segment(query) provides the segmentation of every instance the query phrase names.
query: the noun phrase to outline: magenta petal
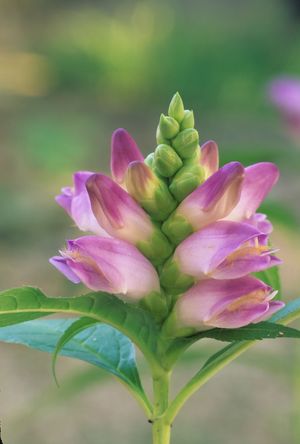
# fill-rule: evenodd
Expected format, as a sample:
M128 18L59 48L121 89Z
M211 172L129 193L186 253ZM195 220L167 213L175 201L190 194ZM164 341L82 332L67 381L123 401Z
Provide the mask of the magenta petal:
M229 214L239 201L244 174L244 168L239 162L232 162L222 167L193 192L179 205L177 212L185 217L192 225L195 231L209 224L225 217Z
M103 229L111 235L135 244L140 241L147 240L152 235L154 228L152 222L147 214L136 202L132 197L110 178L102 174L94 174L87 182L87 189L90 199L93 212L98 222Z
M55 256L51 258L50 257L49 262L62 273L72 282L76 284L80 283L80 279L78 277L67 264L67 260L63 257L59 256Z
M272 102L283 112L289 114L295 114L300 115L300 80L295 78L290 78L280 78L274 81L270 84L269 91L269 96Z
M207 178L213 174L218 170L219 166L219 155L218 146L215 141L211 140L210 140L206 142L201 146L201 155L200 162L204 169L205 173L205 177Z
M124 181L125 174L130 163L134 161L143 161L144 158L137 145L135 141L125 129L120 128L113 132L111 143L111 170L112 176L116 182L122 184Z
M279 170L275 164L266 162L262 162L250 166L245 169L245 177L239 202L230 214L225 218L228 220L242 221L242 220L251 218L266 196L271 190L278 180L279 176Z
M285 306L285 303L281 301L271 301L270 303L269 301L269 306L268 311L254 321L253 322L253 323L257 323L268 319L275 313L281 309Z
M232 253L247 241L260 235L260 233L256 228L246 224L228 221L218 221L191 235L178 246L173 257L178 263L180 269L183 273L197 277L201 277L201 275L210 273L214 270L225 260L228 255Z

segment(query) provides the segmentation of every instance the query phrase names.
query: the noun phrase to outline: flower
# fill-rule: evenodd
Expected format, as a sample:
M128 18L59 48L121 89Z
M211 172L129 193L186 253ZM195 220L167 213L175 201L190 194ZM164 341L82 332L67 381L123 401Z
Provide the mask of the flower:
M269 99L279 110L281 113L288 131L288 132L295 141L299 141L300 135L300 79L289 77L282 77L276 79L270 83L268 90Z
M49 261L73 283L81 282L91 290L109 292L148 311L166 332L172 336L188 335L198 330L210 328L237 328L268 317L283 306L283 302L273 300L277 291L250 274L268 269L281 263L268 243L272 227L265 214L257 213L259 206L278 180L279 172L275 164L264 162L245 167L240 162L231 162L219 168L218 145L211 140L199 147L199 134L194 128L194 112L185 109L178 92L172 99L167 116L161 115L156 133L157 147L145 160L133 138L122 128L113 133L111 147L111 177L101 173L77 172L74 176L74 188L65 188L57 201L70 215L81 230L90 231L95 234L68 241L66 249Z
M119 294L126 299L135 301L140 299L153 292L159 291L160 287L158 275L153 266L138 250L137 248L127 242L117 239L98 237L100 236L86 236L73 240L67 241L67 248L61 252L61 256L56 256L50 259L50 262L70 280L75 283L82 282L89 288L95 291L104 291L115 294ZM143 276L143 284L141 287L140 276Z
M181 297L176 304L174 310L178 327L191 327L199 331L214 327L225 328L236 328L244 326L250 323L257 323L266 318L284 306L284 302L272 300L276 294L271 287L253 277L248 276L237 279L225 280L206 279L201 281L185 293Z

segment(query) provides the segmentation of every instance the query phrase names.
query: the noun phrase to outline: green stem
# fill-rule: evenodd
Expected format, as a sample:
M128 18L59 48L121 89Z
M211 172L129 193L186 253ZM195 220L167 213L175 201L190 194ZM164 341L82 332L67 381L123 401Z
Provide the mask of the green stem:
M169 388L170 372L161 372L161 373L153 375L153 384L154 404L153 409L152 428L153 444L170 444L171 428L171 424L166 420L165 416L165 412L168 407L169 397Z

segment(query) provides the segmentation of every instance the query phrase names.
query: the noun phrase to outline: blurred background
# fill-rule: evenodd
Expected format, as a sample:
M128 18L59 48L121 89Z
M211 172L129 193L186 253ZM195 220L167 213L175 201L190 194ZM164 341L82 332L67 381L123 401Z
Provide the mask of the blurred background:
M79 169L108 171L110 136L115 127L126 127L146 154L155 148L155 132L160 112L166 112L171 97L178 89L187 107L194 110L201 141L212 139L218 141L222 163L240 159L245 165L264 160L276 162L281 170L281 180L264 206L275 226L272 243L279 248L284 264L281 268L284 299L298 296L300 269L300 216L299 193L300 141L290 138L277 112L267 100L268 82L280 75L300 76L300 2L296 0L253 0L247 3L236 0L135 1L65 0L0 0L0 245L0 289L28 284L38 286L48 295L79 295L84 289L71 284L50 266L48 259L62 247L65 239L79 236L71 222L53 200L61 187L70 184L72 172ZM56 388L51 374L50 356L17 346L0 344L0 414L4 444L41 444L66 443L79 444L150 443L150 427L124 388L98 370L65 358L59 360L60 389ZM188 403L174 426L172 443L207 444L299 443L300 437L300 343L284 340L259 344L218 376ZM195 347L179 369L174 389L178 388L202 363L205 353ZM204 349L208 352L216 344L206 341Z

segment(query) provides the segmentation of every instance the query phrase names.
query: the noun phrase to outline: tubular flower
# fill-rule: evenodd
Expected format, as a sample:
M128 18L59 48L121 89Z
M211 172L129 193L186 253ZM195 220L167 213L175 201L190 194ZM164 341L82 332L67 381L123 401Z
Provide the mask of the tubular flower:
M112 293L120 294L130 300L138 300L151 293L159 291L160 286L158 276L152 264L132 245L126 242L116 239L93 236L88 236L67 242L67 248L61 252L61 256L51 258L50 262L64 274L74 283L82 282L89 288L96 291L100 290ZM140 276L143 275L143 286L140 285Z
M272 288L256 278L248 276L239 279L227 280L221 280L207 279L200 282L184 293L175 305L174 312L176 316L177 329L189 327L196 331L203 330L215 327L224 328L236 328L244 326L250 323L256 323L266 318L284 306L281 301L272 301L276 294Z
M101 173L79 172L74 174L74 189L65 188L57 200L73 219L80 229L91 231L96 234L67 242L67 248L49 261L73 283L81 283L95 291L104 291L118 295L127 302L137 303L141 308L150 312L168 335L179 336L191 334L198 330L218 327L237 328L266 318L283 306L282 302L273 300L277 291L250 274L268 269L281 263L270 246L268 237L273 228L266 215L255 212L277 181L279 175L277 167L270 163L259 163L245 168L240 162L231 162L219 168L219 156L217 144L210 140L199 147L199 133L195 130L193 112L185 109L181 98L177 92L171 101L167 115L161 114L156 134L157 148L145 160L131 136L123 128L115 131L112 138L111 155L112 178Z

